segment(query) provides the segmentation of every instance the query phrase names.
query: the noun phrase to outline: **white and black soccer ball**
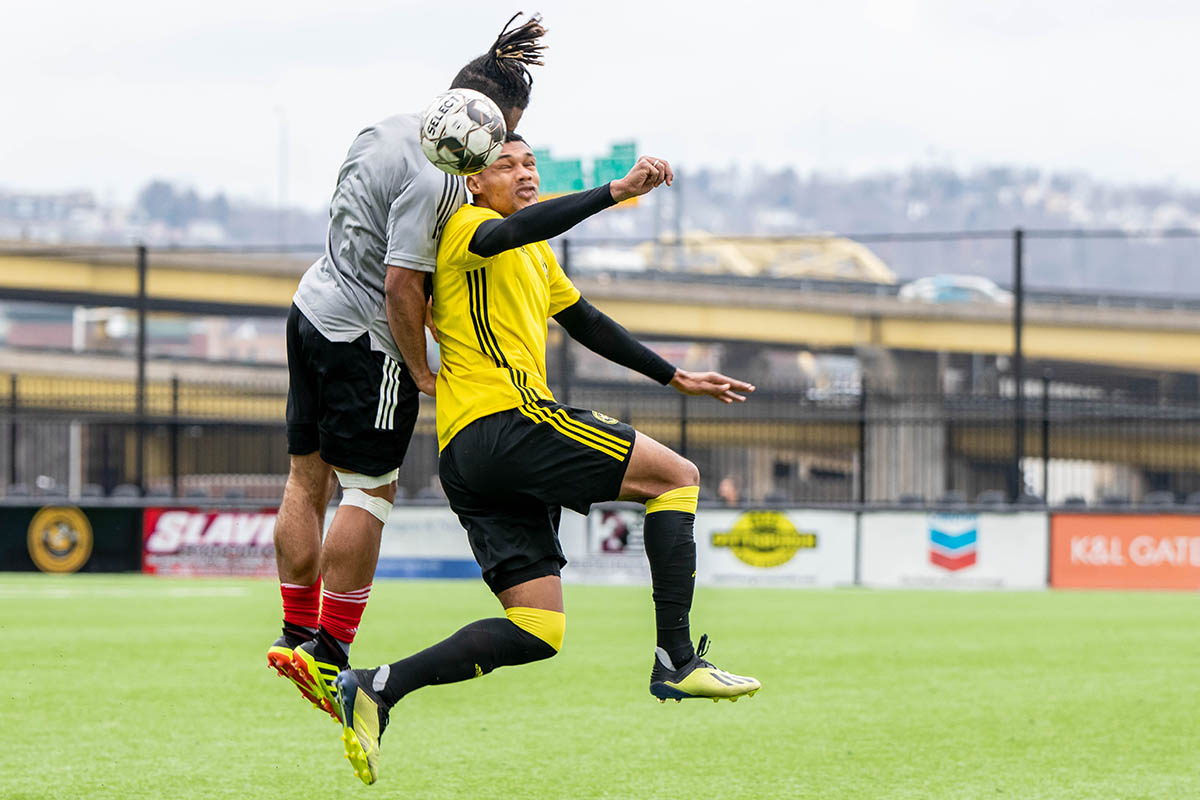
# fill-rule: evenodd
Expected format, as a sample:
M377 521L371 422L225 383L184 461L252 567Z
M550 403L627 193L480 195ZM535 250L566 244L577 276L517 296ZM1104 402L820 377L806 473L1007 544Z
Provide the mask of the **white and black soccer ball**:
M424 112L420 134L420 141L423 152L435 166L448 173L458 175L470 175L481 171L492 164L499 156L507 133L503 115L492 100L480 92L465 88L450 90L436 97Z

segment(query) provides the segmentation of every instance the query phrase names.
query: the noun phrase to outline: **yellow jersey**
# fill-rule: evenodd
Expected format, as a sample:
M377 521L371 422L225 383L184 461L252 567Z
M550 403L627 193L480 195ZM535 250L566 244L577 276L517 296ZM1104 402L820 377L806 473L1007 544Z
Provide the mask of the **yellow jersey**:
M441 365L437 376L436 409L439 452L470 422L485 416L541 400L554 401L547 384L545 358L548 318L576 303L581 295L563 271L546 241L515 248L485 259L470 252L468 246L481 222L502 217L493 210L465 204L450 218L442 233L433 281L433 319L439 336Z

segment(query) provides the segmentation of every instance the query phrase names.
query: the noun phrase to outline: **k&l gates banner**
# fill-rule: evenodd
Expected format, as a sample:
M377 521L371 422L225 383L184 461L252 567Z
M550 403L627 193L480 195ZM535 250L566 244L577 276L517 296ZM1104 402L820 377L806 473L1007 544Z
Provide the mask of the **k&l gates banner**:
M1200 515L1168 514L1147 515L1135 514L1054 514L1051 520L1053 560L1051 574L1052 586L1063 588L1164 589L1200 590Z
M1041 512L993 513L934 513L902 511L898 512L864 512L861 517L861 580L864 585L885 587L1045 589L1047 572L1047 515Z

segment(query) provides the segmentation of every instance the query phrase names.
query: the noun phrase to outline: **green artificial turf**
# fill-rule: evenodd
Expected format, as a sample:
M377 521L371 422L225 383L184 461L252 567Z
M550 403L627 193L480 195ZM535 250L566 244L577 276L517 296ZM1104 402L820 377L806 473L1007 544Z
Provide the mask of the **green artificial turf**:
M710 658L721 668L761 678L763 691L736 704L698 701L660 705L646 692L654 634L648 589L567 586L567 643L555 659L413 694L396 708L383 742L380 781L363 787L342 757L337 725L302 702L294 688L267 668L264 655L279 626L278 587L270 581L182 580L135 576L0 575L4 699L0 712L0 798L296 798L789 798L1199 798L1200 598L1187 594L878 592L700 589L693 613L694 632L711 634ZM394 660L498 609L481 582L377 582L353 654L359 666Z

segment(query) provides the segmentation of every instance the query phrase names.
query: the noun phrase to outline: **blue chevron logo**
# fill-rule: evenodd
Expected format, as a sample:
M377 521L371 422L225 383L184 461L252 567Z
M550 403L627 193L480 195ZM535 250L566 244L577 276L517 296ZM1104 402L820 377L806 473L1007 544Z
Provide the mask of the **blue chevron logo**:
M930 530L930 539L933 544L941 547L947 550L958 550L975 544L977 540L977 530L972 530L957 534L952 534L932 528Z

